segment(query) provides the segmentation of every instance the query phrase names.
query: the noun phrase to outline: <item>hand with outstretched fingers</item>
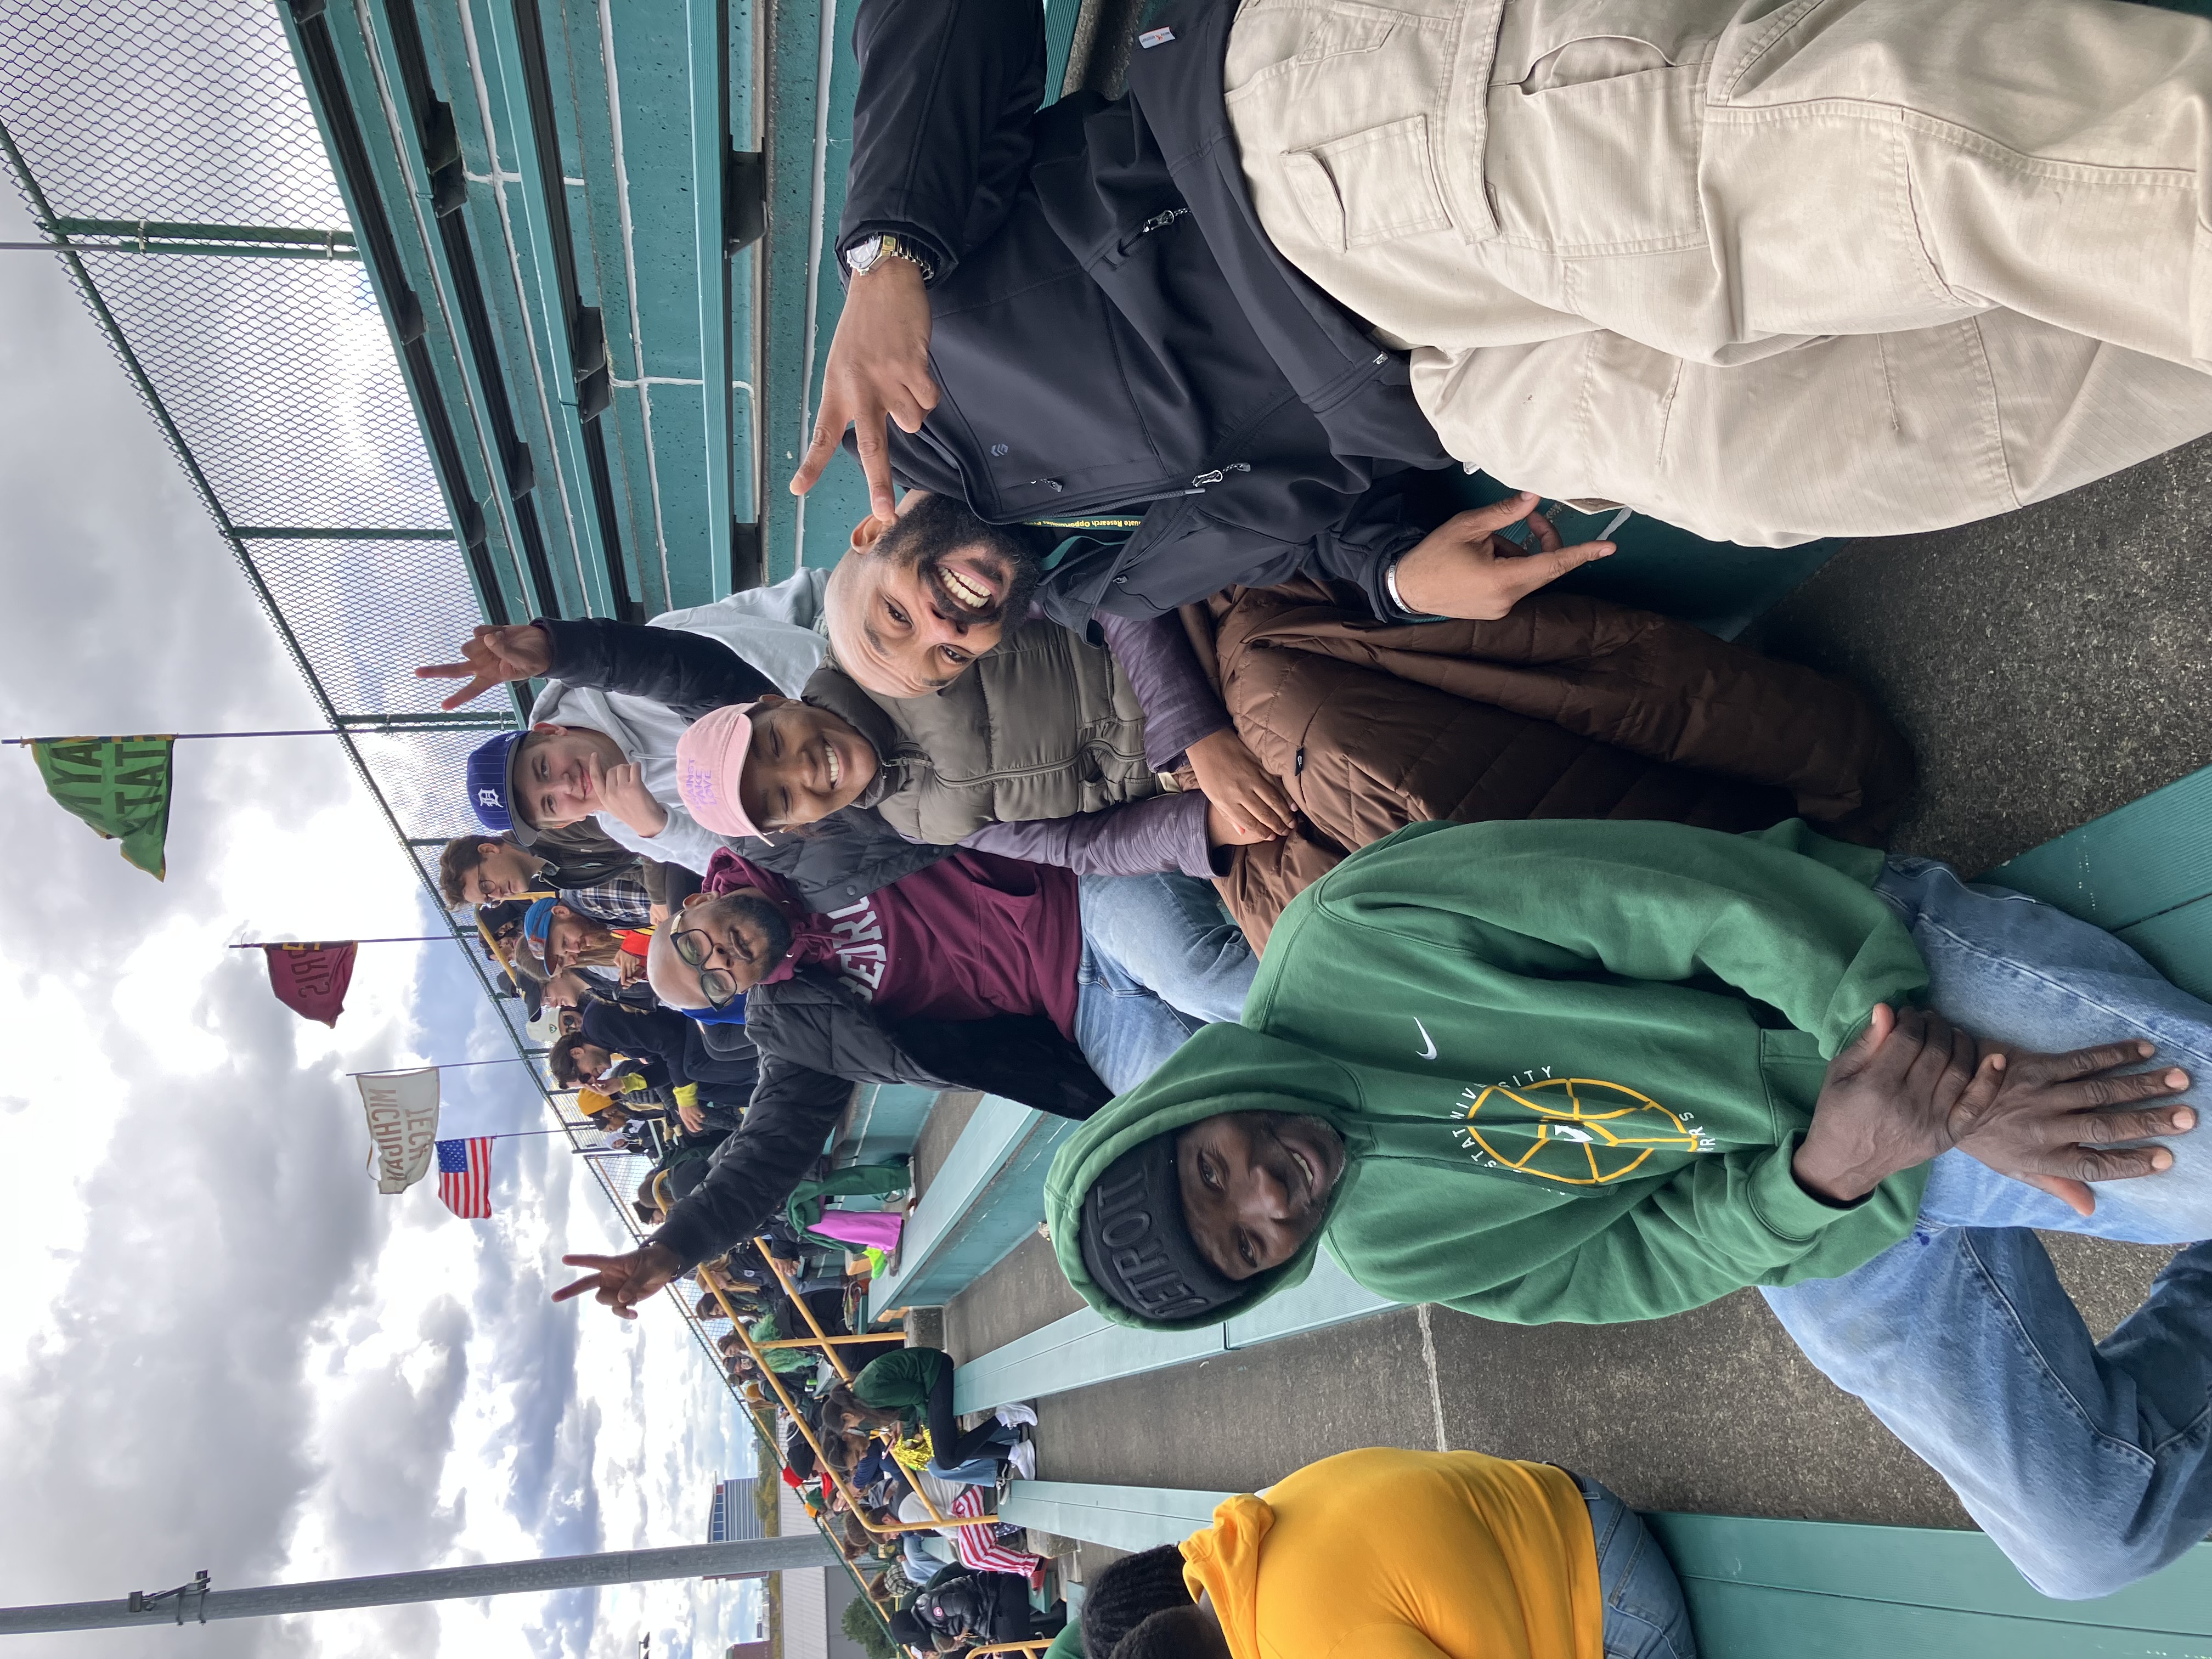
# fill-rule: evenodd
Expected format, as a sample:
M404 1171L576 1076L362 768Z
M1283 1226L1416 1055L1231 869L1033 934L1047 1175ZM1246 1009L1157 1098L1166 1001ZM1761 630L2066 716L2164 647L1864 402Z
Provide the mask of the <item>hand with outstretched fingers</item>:
M562 1256L563 1265L593 1270L586 1277L555 1291L551 1299L560 1303L589 1292L623 1319L635 1319L637 1306L670 1284L681 1273L681 1265L672 1250L656 1243L648 1243L623 1255L571 1255Z
M2124 1145L2193 1130L2199 1114L2189 1104L2138 1105L2187 1091L2192 1079L2182 1068L2134 1070L2157 1054L2153 1042L2136 1039L2057 1054L1993 1048L1984 1062L1998 1072L2001 1084L1992 1103L1971 1094L1953 1114L1952 1128L1956 1146L1990 1168L2057 1197L2086 1218L2096 1210L2092 1182L2142 1177L2172 1168L2174 1153L2162 1146Z
M886 421L896 421L902 431L916 434L941 395L928 367L932 310L920 269L908 259L886 257L868 272L853 276L824 368L822 399L809 447L790 483L792 494L805 495L813 487L836 452L847 426L852 426L875 518L888 525L896 520L896 502L889 458Z
M2140 1105L2186 1090L2189 1077L2179 1070L2123 1073L2154 1055L2154 1045L2137 1040L2055 1054L2013 1051L1982 1042L1930 1010L1878 1005L1862 1034L1830 1064L1808 1131L1793 1160L1793 1173L1807 1189L1833 1202L1855 1202L1890 1176L1918 1166L1955 1146L2002 1174L2052 1194L2085 1216L2094 1212L2089 1182L2141 1177L2171 1167L2173 1155L2162 1146L2114 1146L2193 1129L2197 1114L2186 1104Z
M668 811L649 791L643 781L641 767L635 762L623 762L600 769L594 766L594 791L603 806L641 838L651 839L659 836L668 823Z
M462 647L463 662L420 666L415 672L417 678L437 679L469 679L467 686L441 702L441 708L452 712L500 684L543 677L550 672L552 648L549 635L533 623L502 626L479 625Z
M1398 592L1405 605L1416 612L1470 620L1502 620L1521 599L1584 564L1612 555L1615 544L1603 540L1563 549L1556 526L1535 510L1539 498L1530 491L1506 501L1455 515L1401 557L1395 569ZM1526 523L1536 540L1537 550L1523 553L1496 532L1515 523Z
M1273 839L1291 832L1294 811L1282 785L1267 770L1232 727L1224 727L1190 744L1186 757L1209 805L1226 813L1229 825L1241 835L1252 832L1255 839Z

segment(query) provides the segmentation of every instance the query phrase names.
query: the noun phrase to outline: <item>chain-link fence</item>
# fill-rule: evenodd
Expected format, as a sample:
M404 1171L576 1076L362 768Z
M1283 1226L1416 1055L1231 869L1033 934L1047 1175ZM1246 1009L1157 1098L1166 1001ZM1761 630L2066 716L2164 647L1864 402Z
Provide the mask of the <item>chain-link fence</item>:
M442 686L415 678L416 664L444 659L483 615L446 507L274 0L198 0L190 7L147 7L116 0L0 0L0 146L19 191L184 466L426 888L434 896L437 843L468 825L458 787L466 753L491 729L514 723L510 707L447 717L437 709ZM625 1195L641 1176L622 1160L589 1155L596 1181L635 1234L639 1226ZM566 1093L545 1097L578 1146L598 1139ZM512 1000L495 1003L518 1052L532 1047ZM455 933L489 996L494 965L458 926Z

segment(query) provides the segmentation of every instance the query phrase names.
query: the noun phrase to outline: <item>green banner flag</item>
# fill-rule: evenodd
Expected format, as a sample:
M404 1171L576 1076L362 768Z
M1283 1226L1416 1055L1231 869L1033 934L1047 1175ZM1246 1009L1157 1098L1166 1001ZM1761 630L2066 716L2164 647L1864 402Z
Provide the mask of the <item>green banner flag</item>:
M29 745L47 790L56 801L105 838L118 840L125 860L161 879L166 874L165 841L170 807L173 738L164 734L36 741Z

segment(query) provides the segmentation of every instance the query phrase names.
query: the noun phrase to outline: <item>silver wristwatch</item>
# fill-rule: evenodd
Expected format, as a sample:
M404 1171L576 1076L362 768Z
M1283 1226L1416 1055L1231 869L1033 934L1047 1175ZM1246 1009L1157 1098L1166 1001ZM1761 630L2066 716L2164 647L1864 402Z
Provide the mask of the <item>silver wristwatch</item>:
M867 274L887 258L902 258L917 266L926 283L934 274L930 260L901 238L887 233L867 236L846 251L844 257L849 270L856 276Z

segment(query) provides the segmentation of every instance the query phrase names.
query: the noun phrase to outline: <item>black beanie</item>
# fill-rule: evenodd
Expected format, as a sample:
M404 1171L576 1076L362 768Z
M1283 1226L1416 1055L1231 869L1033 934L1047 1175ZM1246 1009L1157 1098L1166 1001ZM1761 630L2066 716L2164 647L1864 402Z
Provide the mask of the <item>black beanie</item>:
M1195 1318L1240 1298L1248 1288L1222 1273L1201 1255L1186 1224L1178 1182L1174 1133L1154 1137L1117 1158L1085 1194L1081 1212L1079 1241L1084 1262L1093 1281L1114 1300L1146 1319L1164 1321Z
M1121 1639L1156 1613L1194 1605L1183 1577L1184 1559L1178 1547L1170 1543L1135 1553L1110 1563L1087 1588L1079 1612L1084 1654L1096 1659L1108 1659Z

